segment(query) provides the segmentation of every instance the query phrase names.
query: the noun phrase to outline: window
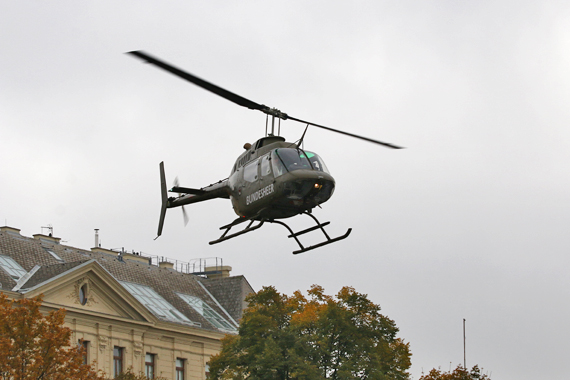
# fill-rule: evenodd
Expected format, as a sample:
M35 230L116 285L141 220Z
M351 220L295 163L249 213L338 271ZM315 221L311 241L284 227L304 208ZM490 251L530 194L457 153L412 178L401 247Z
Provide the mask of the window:
M328 173L328 170L321 158L313 152L306 152L300 149L286 148L275 149L275 154L281 161L288 171L301 170L299 169L322 171ZM276 178L277 176L277 169L281 169L274 158L273 163Z
M247 164L244 168L244 180L248 182L253 182L257 180L257 170L258 162L257 160Z
M145 369L146 377L149 379L154 379L155 369L155 354L147 353L146 352L145 359Z
M113 376L116 377L123 372L123 356L124 348L115 346L113 352L113 364L114 362L113 371Z
M273 172L275 177L278 177L286 173L286 170L284 165L278 155L276 150L275 149L272 153L272 157L271 161L273 168Z
M303 169L308 170L312 170L311 165L304 153L300 149L286 148L276 149L277 154L289 172Z
M260 171L261 178L262 177L271 176L271 171L270 158L269 153L261 158Z
M185 378L184 373L184 368L185 360L180 358L177 358L176 361L176 380L184 380Z
M14 280L18 280L28 272L22 268L13 258L6 256L0 256L0 265Z
M324 162L317 154L308 151L304 151L311 164L314 170L321 171L328 173L330 173Z
M89 341L87 341L80 339L78 342L78 348L83 349L83 364L86 365L89 363L88 359L88 355Z
M56 253L51 250L44 247L44 248L52 257L61 262L64 260L60 258L62 257L59 257Z
M200 325L191 321L176 309L160 295L151 288L143 285L125 282L120 283L140 302L154 314L159 317L175 322L181 322Z
M81 305L85 305L87 302L87 284L84 284L80 287L79 292L79 300Z
M192 296L186 294L176 293L195 310L213 325L219 329L226 331L232 332L236 332L237 330L235 326L231 324L200 298Z

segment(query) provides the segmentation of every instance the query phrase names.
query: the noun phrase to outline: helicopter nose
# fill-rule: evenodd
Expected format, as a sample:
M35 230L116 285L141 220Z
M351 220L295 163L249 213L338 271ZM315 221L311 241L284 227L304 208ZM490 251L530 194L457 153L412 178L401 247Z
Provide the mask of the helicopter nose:
M326 201L331 197L334 190L334 180L320 176L317 178L298 178L287 183L285 190L287 197L297 203L304 203L311 207L313 207Z
M309 195L309 196L315 204L320 204L326 202L332 195L334 191L334 181L322 179L319 179L314 183L313 188Z

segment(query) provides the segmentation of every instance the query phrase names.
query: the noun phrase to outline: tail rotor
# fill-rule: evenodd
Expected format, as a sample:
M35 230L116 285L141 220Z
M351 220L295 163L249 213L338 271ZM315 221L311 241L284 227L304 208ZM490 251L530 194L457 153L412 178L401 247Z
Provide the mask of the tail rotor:
M183 219L184 223L184 226L187 226L189 219L184 206L181 206L182 210ZM180 186L178 177L176 177L174 181L174 188L178 187ZM178 193L180 197L183 193Z

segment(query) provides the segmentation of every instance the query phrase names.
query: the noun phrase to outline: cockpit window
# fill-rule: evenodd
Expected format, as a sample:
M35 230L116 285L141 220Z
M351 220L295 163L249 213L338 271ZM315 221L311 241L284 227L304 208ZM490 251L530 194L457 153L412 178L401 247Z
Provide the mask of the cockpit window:
M314 170L328 172L328 171L322 160L317 154L310 152L306 152L300 149L286 148L275 149L273 153L273 157L272 161L275 178L287 171L291 171L303 169L306 170Z
M261 158L260 165L260 171L261 177L266 177L271 175L271 171L270 160L269 154L267 154Z
M278 177L284 174L286 171L285 167L283 163L277 154L277 150L273 150L271 154L271 160L273 171L275 177Z
M329 173L328 169L325 164L323 160L316 154L308 151L305 151L307 157L311 163L314 169L318 171L322 171L328 173Z

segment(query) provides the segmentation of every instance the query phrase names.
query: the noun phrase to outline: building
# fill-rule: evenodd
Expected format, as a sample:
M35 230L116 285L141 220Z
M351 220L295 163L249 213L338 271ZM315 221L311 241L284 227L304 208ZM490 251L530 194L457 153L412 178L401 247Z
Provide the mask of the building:
M254 291L243 276L228 276L231 268L222 265L202 271L202 275L191 274L176 262L95 247L88 251L60 244L60 238L39 234L28 237L22 236L17 228L0 227L0 291L13 298L31 298L43 294L45 311L62 308L67 309L66 324L73 332L72 342L82 340L87 349L87 360L111 377L129 367L136 373L142 371L149 377L160 376L175 380L204 379L209 358L221 349L220 339L227 333L236 333L245 304L245 296Z

